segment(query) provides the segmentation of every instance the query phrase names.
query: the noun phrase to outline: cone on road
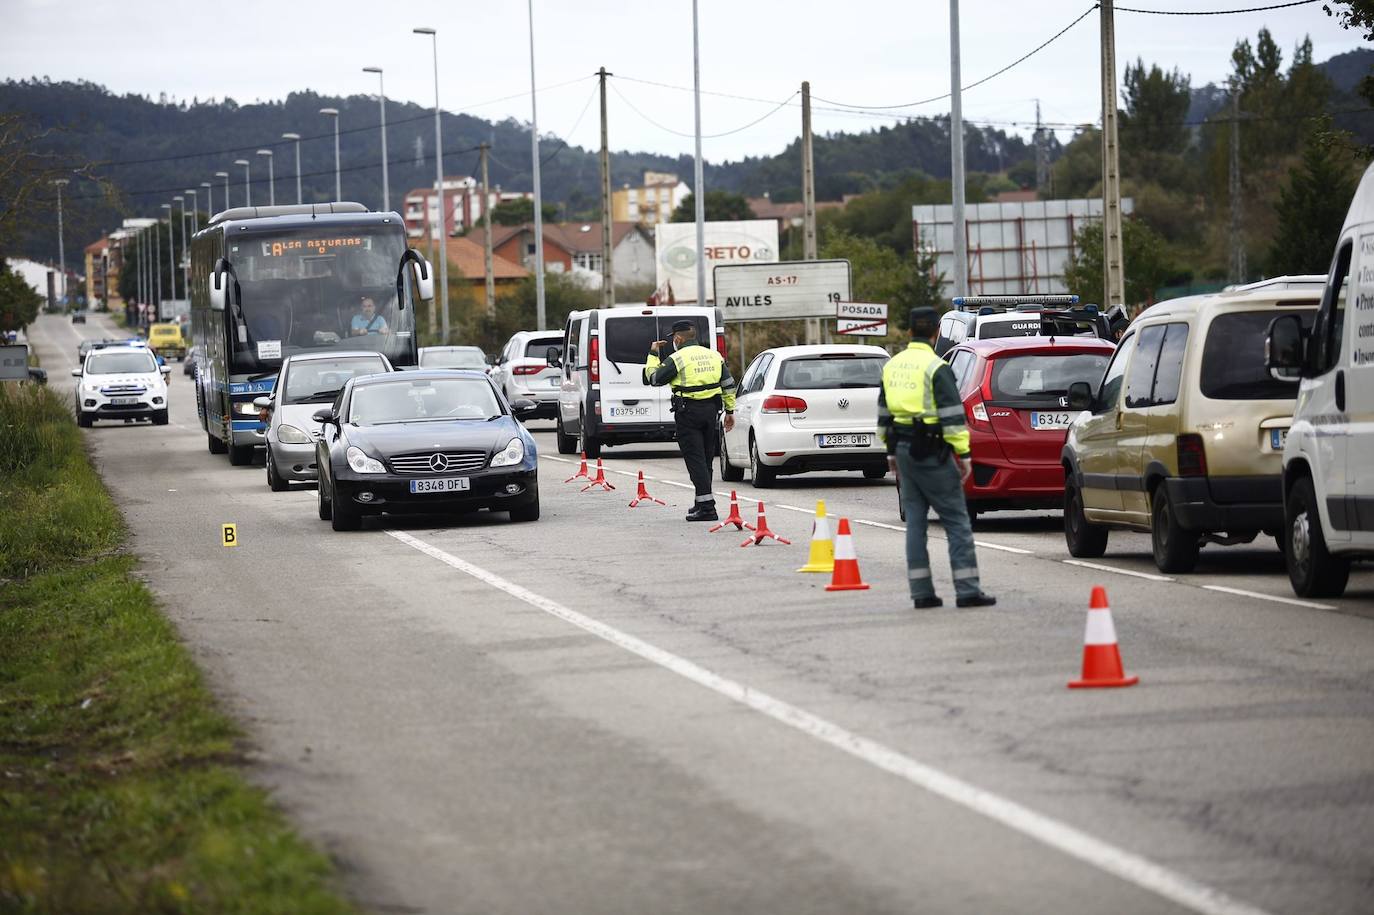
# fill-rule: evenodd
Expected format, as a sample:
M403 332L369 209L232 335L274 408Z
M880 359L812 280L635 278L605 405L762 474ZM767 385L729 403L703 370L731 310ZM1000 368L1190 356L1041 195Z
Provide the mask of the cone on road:
M581 460L579 468L575 474L564 481L566 483L572 482L579 479L590 479L585 451L581 456Z
M611 491L616 488L608 482L605 476L602 459L598 458L596 462L596 476L585 486L580 490L584 492L595 487L599 487L606 491Z
M862 590L870 589L870 585L862 581L848 518L840 518L834 546L834 564L832 582L825 590L829 591Z
M834 541L831 533L830 522L826 512L824 500L818 500L807 563L796 571L806 573L832 573L834 568Z
M629 508L635 508L642 502L652 502L662 506L667 504L664 501L653 497L647 492L643 470L638 472L638 485L637 494L634 500L629 503Z
M741 548L751 545L757 545L765 539L772 539L789 546L791 542L777 535L770 530L767 523L764 503L761 500L758 504L758 522L756 527L750 527L754 532L751 537L741 544Z
M1138 677L1125 677L1111 613L1104 587L1094 586L1087 617L1082 672L1082 678L1067 684L1071 688L1104 688L1133 686L1140 681Z
M714 533L733 523L737 530L749 529L754 530L753 526L745 523L740 513L736 491L732 490L730 496L730 510L726 519L709 529L709 533Z

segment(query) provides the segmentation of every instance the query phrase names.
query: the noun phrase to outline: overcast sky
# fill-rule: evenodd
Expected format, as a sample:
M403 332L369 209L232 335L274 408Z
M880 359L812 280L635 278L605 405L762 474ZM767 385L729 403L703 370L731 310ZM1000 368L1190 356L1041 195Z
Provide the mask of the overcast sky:
M247 0L223 4L150 0L0 0L0 78L86 79L118 92L265 102L304 88L330 94L375 93L377 78L360 67L383 66L388 97L432 105L434 94L430 39L410 33L414 25L438 28L440 96L444 108L494 119L529 119L529 33L525 0L392 4L355 0L324 3ZM703 96L703 132L708 135L735 130L763 116L762 122L703 144L710 161L776 153L799 132L800 110L791 106L764 117L808 79L813 87L816 132L856 131L891 122L891 117L822 110L833 105L896 105L949 91L949 6L941 0L791 0L700 0L702 89L765 101ZM692 152L692 94L630 80L647 80L690 89L692 82L691 0L659 0L637 5L618 0L534 0L539 128L589 148L598 144L594 70L603 65L617 76L609 95L611 147L675 154ZM1254 14L1185 18L1117 12L1118 69L1139 57L1192 74L1194 86L1225 79L1234 42L1268 26L1289 60L1295 43L1310 34L1317 61L1362 45L1315 4ZM1030 61L964 95L965 119L1005 127L1033 122L1036 97L1047 122L1069 124L1096 120L1099 108L1098 15L1094 12ZM1013 61L1059 31L1091 6L1090 0L964 0L961 7L963 82L969 84ZM1164 10L1221 9L1263 5L1274 0L1134 0L1126 5ZM945 100L906 110L906 114L938 114L949 110Z

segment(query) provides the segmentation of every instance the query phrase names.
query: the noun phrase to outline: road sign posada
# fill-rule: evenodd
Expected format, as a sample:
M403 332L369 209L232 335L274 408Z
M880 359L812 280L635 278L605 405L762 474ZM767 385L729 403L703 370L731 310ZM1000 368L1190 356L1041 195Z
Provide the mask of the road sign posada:
M837 305L837 321L836 332L843 335L854 336L884 336L888 333L887 316L888 306L884 303L866 303L842 302Z
M848 260L826 260L760 264L718 265L714 270L715 301L726 321L745 321L835 317L837 305L850 299L851 271Z

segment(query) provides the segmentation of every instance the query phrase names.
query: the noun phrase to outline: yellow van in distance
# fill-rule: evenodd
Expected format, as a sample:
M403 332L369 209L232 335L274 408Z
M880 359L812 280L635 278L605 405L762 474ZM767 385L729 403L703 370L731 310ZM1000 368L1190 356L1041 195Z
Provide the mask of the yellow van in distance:
M156 323L149 328L148 345L157 354L167 360L175 357L177 361L183 361L186 355L187 346L181 332L180 325L173 323Z

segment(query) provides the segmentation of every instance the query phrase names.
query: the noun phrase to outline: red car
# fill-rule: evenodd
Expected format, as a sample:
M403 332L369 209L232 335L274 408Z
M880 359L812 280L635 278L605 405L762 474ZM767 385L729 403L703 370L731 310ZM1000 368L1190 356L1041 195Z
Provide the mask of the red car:
M968 341L947 352L965 408L970 435L973 472L964 486L971 515L997 509L1062 509L1064 477L1060 458L1069 425L1079 414L1067 408L1069 384L1084 381L1096 388L1115 348L1111 342L1087 337L1009 337Z

